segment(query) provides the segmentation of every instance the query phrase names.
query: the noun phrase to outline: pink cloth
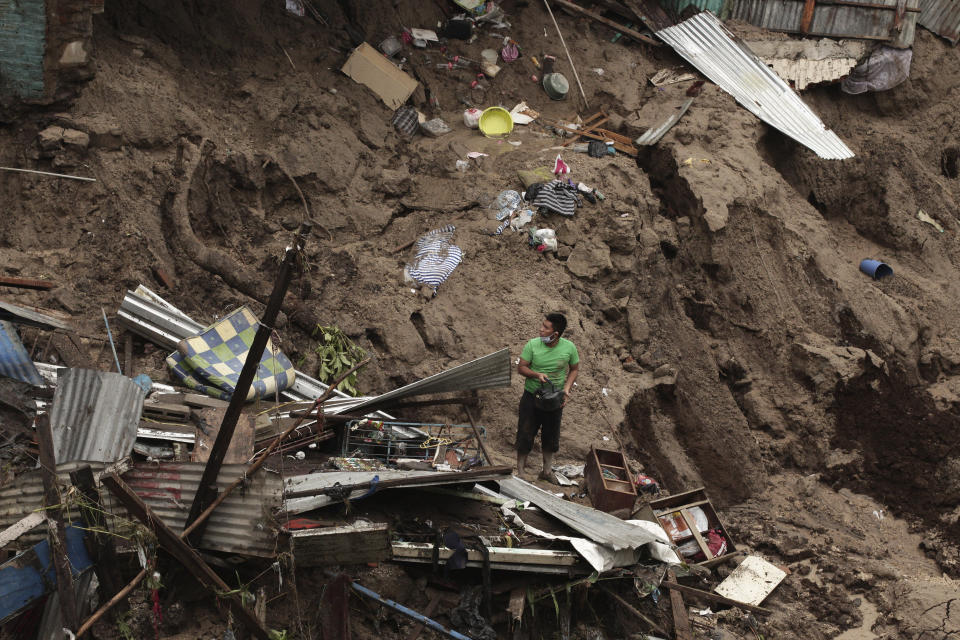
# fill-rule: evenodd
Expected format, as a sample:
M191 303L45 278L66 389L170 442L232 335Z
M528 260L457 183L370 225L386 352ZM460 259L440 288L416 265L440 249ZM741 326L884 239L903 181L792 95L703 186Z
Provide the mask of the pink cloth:
M568 165L564 162L559 153L556 158L553 173L557 176L568 174L570 173L570 169Z
M512 43L504 46L501 51L500 54L504 62L511 62L515 60L519 57L519 49L517 45Z

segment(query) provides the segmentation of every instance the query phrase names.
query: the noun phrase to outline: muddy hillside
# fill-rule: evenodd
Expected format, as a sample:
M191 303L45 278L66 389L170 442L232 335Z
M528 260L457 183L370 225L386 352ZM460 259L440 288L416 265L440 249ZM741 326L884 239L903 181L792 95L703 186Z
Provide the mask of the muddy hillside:
M275 334L298 370L317 375L315 325L338 326L373 358L357 379L360 394L373 396L507 347L513 364L547 312L563 311L580 355L579 376L564 411L558 464L582 464L592 446L625 450L634 469L655 478L667 495L704 487L742 555L759 555L790 572L764 603L774 614L754 618L735 608L692 618L694 638L864 639L944 640L960 634L956 579L960 577L960 245L958 158L960 50L918 26L908 80L888 91L849 95L836 83L806 87L800 97L856 156L828 161L756 117L710 80L688 93L701 75L668 46L613 38L615 30L551 4L586 96L586 106L548 12L541 2L502 2L509 28L481 27L473 41L450 39L448 52L474 61L509 34L522 54L472 88L477 71L450 64L437 44L404 47L395 58L419 84L408 103L453 129L446 135L405 137L391 123L394 113L378 96L340 71L359 37L374 46L408 28L434 28L460 10L453 2L318 2L301 18L277 2L111 2L93 20L91 76L51 104L4 104L0 129L0 165L97 178L95 183L0 172L0 275L54 280L52 291L3 289L3 301L66 312L77 329L82 357L101 370L113 367L100 309L113 318L125 293L143 283L204 325L245 303L261 314L286 248L304 219L314 224ZM531 225L555 229L557 250L536 251L525 231L497 231L495 197L505 189L523 190L517 172L552 165L560 152L573 180L602 192L604 199L578 207L573 216L537 215ZM691 107L657 144L600 158L573 151L549 124L606 112L605 128L632 140L676 110L693 93ZM494 465L512 465L522 378L514 372L510 388L481 391L478 413ZM417 237L450 224L463 261L435 291L403 280ZM618 638L660 635L595 588L565 637ZM189 613L159 629L160 638L222 638L226 627L212 600L180 594L170 597ZM511 108L523 100L540 118L501 139L485 137L462 121L467 106ZM267 622L295 637L317 637L297 607L318 607L311 594L327 577L303 571L296 606L289 597L268 606ZM357 570L381 593L423 611L429 601L416 577L391 564ZM407 638L413 624L364 603L353 605L353 637ZM163 350L138 337L133 344L137 372L171 384ZM548 54L571 82L566 100L551 100L534 79ZM65 357L35 328L20 332L35 358L63 364ZM618 591L635 606L670 623L669 591L656 606L630 589ZM462 420L459 410L441 407L397 412L413 421ZM743 23L727 22L728 29L750 41L790 39ZM657 87L647 80L663 69L692 73L693 79ZM865 257L884 261L894 275L874 280L859 269ZM102 623L91 637L124 637L115 623ZM542 610L541 638L562 636ZM539 469L539 439L526 472L530 481ZM146 614L134 637L154 636ZM722 579L736 564L713 569Z

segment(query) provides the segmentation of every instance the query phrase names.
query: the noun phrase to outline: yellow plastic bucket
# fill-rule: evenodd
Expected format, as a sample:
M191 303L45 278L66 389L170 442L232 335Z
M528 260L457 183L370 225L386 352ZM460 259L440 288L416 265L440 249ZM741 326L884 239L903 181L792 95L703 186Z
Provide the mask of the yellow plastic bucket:
M491 107L484 110L479 119L479 128L484 135L488 137L500 137L508 135L513 129L513 120L510 112L501 107Z

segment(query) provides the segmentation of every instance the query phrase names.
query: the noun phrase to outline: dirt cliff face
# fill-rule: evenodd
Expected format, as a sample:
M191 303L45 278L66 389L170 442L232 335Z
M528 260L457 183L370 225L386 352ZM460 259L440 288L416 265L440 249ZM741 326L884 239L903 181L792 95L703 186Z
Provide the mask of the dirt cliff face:
M934 629L953 634L951 614L931 619L955 589L949 579L930 585L937 568L918 548L956 576L960 370L957 149L960 52L919 29L910 80L889 92L848 97L836 87L812 88L803 98L858 155L849 161L825 161L755 118L709 81L681 122L655 147L603 160L564 151L574 179L600 189L607 199L578 209L574 217L534 220L557 231L558 253L541 255L528 246L525 232L491 236L497 223L487 205L503 189L520 188L515 172L551 163L560 141L537 126L518 127L508 142L485 139L461 125L464 104L512 106L523 98L547 120L605 109L623 134L638 134L684 95L688 83L655 89L645 79L658 69L683 64L668 49L609 43L610 30L558 15L591 106L550 101L533 82L530 56L558 55L560 71L569 71L542 6L517 2L507 8L525 57L504 67L485 93L470 88L471 72L435 68L441 56L407 49L408 63L455 132L439 139L402 140L390 126L391 114L374 95L338 72L350 46L338 3L316 2L329 24L289 16L280 3L110 3L94 25L96 74L75 104L29 114L0 128L0 164L96 176L91 184L4 173L0 186L5 211L0 233L0 266L6 273L49 277L62 284L54 292L4 294L12 301L61 308L74 316L95 360L106 363L98 308L116 309L125 291L145 282L199 320L209 321L252 297L228 282L251 282L263 301L291 233L307 214L316 222L304 274L293 295L310 313L281 317L282 348L308 373L317 366L308 333L312 319L338 325L376 357L359 382L364 393L378 393L509 345L515 359L546 311L564 310L582 359L579 383L565 411L560 462L580 462L591 446L624 446L636 462L673 492L705 485L744 543L797 569L779 593L796 611L777 619L778 638L824 638L863 623L862 596L877 610L875 633L915 639ZM401 281L409 243L422 233L452 223L465 260L431 300ZM368 41L375 44L405 26L432 27L442 15L435 4L372 2L359 7ZM484 393L482 416L498 463L510 463L521 379L508 390ZM227 273L212 273L184 248L188 231L217 255ZM138 369L164 380L163 353L137 342ZM895 276L875 282L857 269L863 258L884 259ZM474 59L496 39L484 34L456 52ZM454 168L464 149L488 153L463 173ZM184 148L201 154L196 171L185 172ZM157 267L173 277L175 288L163 290L153 275ZM908 598L931 609L920 616L901 603ZM938 221L944 233L917 218L920 209Z

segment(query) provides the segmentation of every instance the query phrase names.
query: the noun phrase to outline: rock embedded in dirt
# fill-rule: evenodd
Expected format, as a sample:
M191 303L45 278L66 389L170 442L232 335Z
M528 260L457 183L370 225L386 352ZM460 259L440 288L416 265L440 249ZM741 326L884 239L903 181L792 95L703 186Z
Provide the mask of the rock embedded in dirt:
M567 267L572 274L584 278L592 278L612 268L610 257L610 248L606 245L588 238L577 243L566 262Z

